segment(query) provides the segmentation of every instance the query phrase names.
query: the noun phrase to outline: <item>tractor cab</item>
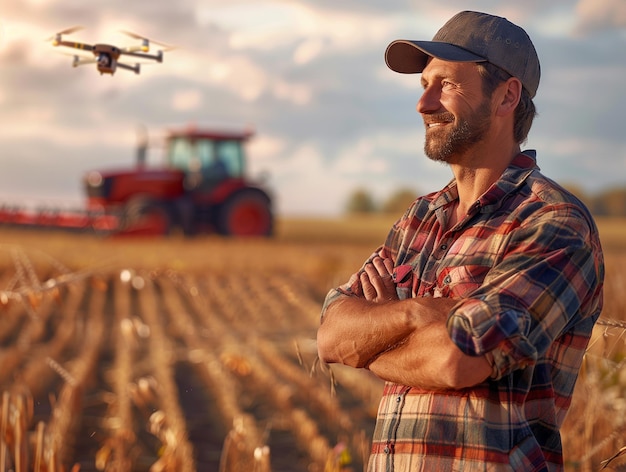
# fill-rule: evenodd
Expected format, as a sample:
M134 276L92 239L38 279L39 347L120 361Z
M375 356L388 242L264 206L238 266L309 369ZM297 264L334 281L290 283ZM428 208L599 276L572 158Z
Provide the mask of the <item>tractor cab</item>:
M190 191L205 191L228 179L243 179L245 174L245 166L244 143L252 134L251 132L237 133L222 133L198 131L192 130L169 132L166 141L166 158L169 166L185 172L185 188Z
M186 233L196 233L207 227L212 228L221 235L253 236L270 236L273 231L273 216L271 206L271 197L260 186L246 179L246 158L244 148L246 141L253 135L252 131L229 132L189 128L169 132L166 137L166 157L168 168L184 173L183 184L185 196L177 203L180 209L178 219Z

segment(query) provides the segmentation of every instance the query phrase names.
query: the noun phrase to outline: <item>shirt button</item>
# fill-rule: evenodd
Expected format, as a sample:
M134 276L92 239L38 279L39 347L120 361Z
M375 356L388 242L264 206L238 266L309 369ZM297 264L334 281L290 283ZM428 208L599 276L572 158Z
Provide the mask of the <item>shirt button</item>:
M448 247L448 245L446 244L442 244L440 247L441 250L446 250Z
M399 403L402 401L402 397L400 396L399 395L396 399L396 402Z
M451 278L449 275L444 278L444 283L446 284L450 284L451 282Z
M384 453L387 454L391 453L390 452L390 450L389 446L386 446L384 449Z

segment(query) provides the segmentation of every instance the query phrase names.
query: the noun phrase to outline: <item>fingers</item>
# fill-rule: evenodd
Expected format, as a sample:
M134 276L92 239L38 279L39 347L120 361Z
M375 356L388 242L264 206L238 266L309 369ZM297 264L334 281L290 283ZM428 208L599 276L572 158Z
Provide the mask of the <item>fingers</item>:
M393 261L390 259L383 259L383 262L388 274L392 276L393 278L394 266Z
M367 276L371 284L379 291L383 290L387 287L389 287L389 282L393 283L392 276L386 270L383 265L383 270L381 271L380 267L378 267L382 265L382 262L378 264L378 266L374 263L367 264L364 268L364 272Z
M370 263L366 264L360 275L361 284L365 298L369 300L378 301L388 301L393 299L397 299L395 284L393 280L393 262L389 259L383 259L377 256L372 259Z
M360 274L360 279L363 295L366 300L372 301L376 301L378 297L378 292L372 281L370 277L366 271L362 271Z
M397 296L395 284L393 277L393 271L394 267L391 259L382 258L377 255L373 255L369 262L365 264L362 270L352 275L347 283L344 287L346 291L354 295L364 298L369 301L382 302L397 300Z

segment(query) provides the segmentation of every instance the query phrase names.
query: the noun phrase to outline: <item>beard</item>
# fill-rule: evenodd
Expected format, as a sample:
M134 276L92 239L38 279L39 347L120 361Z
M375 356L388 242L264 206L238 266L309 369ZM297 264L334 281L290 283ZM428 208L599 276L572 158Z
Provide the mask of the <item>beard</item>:
M459 117L455 118L453 114L448 112L430 115L424 122L429 123L452 123L438 128L426 128L424 151L427 157L434 161L446 163L454 162L456 156L462 155L486 136L491 124L491 116L490 103L485 99L470 118Z

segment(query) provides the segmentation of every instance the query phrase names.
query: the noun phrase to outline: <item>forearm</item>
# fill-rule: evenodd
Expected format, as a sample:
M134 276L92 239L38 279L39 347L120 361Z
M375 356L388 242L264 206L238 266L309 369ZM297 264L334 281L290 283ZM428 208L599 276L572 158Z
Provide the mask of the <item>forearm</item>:
M447 331L447 321L451 310L458 300L446 298L420 297L398 300L392 275L393 267L390 260L374 256L363 270L353 275L346 294L326 305L317 337L319 357L327 363L339 363L358 368L367 367L382 379L406 385L428 388L459 388L478 383L489 376L491 368L485 358L472 358L463 354L452 341Z
M327 308L317 334L318 348L319 355L322 360L329 363L340 363L358 368L366 366L372 359L400 342L412 333L415 328L414 315L407 307L407 303L397 300L385 303L374 303L363 298L344 296L333 303Z
M438 298L416 298L385 303L374 303L358 297L344 297L329 306L318 332L318 350L321 359L329 363L340 363L359 368L366 367L383 380L428 389L456 389L478 384L491 375L491 367L485 358L467 356L451 341L446 326L448 314L458 300Z
M368 368L381 379L399 384L418 387L430 390L453 389L458 389L475 385L485 380L491 373L491 367L484 357L473 357L465 355L451 340L447 331L445 321L434 321L407 338L393 349L381 353L369 364Z

